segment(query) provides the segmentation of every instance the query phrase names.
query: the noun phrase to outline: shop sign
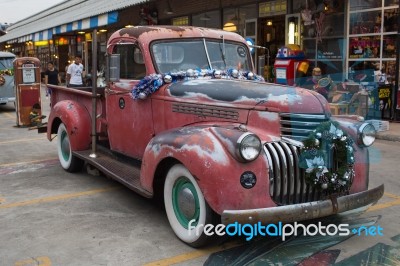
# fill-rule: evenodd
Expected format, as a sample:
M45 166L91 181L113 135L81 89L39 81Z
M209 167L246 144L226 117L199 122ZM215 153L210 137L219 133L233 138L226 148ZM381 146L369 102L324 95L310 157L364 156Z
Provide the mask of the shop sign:
M272 15L286 14L287 6L286 0L276 0L274 1L264 2L259 4L259 17L274 16Z
M45 41L38 41L34 42L34 45L38 47L39 46L47 46L49 43L47 40Z
M321 52L323 51L318 51L318 59L343 59L343 57L341 53L336 51L327 51Z
M317 58L320 59L327 59L325 60L334 59L338 59L342 60L343 58L343 39L337 38L339 39L334 39L324 40L322 44L317 46L317 50L318 50L317 54Z

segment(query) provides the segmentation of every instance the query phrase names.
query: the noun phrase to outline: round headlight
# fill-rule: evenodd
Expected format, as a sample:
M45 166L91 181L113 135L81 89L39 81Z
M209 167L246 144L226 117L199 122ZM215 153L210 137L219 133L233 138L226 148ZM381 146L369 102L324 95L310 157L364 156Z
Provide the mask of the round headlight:
M368 123L364 123L360 126L359 131L359 139L362 144L367 147L372 145L374 143L376 136L376 131L373 125Z
M261 146L261 141L258 137L258 136L252 133L243 133L245 134L241 135L237 142L237 150L241 158L246 161L252 161L256 159L260 153L262 145Z

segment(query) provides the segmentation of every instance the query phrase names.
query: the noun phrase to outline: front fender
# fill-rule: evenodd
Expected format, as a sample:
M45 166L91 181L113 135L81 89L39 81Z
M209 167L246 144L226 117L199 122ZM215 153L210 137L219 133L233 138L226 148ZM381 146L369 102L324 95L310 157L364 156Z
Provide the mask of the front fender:
M334 116L330 119L339 123L340 127L347 132L350 137L354 139L353 149L354 147L355 165L354 163L355 176L350 190L350 194L364 191L368 189L369 179L369 165L370 167L369 158L369 152L368 147L363 147L358 144L358 129L360 125L364 123L364 122L357 120L356 117L342 117Z
M90 147L91 137L90 138L91 130L91 120L90 115L87 109L82 105L77 102L69 100L65 100L57 103L52 107L50 115L48 121L47 133L47 137L51 142L51 134L57 133L57 130L60 123L62 123L65 125L69 135L71 147L71 149L75 151L88 149Z
M233 132L230 134L216 134L223 132L215 127L186 127L165 132L158 135L149 143L145 151L142 166L141 182L143 187L147 190L153 192L153 183L156 169L160 162L167 158L173 158L183 164L191 173L197 181L207 202L215 212L220 213L226 209L241 209L266 207L275 205L270 198L268 193L267 166L267 161L263 153L253 162L245 163L239 162L234 155L234 147L230 144L241 131ZM243 188L240 183L240 176L247 171L252 171L257 177L257 183L253 188L249 189Z

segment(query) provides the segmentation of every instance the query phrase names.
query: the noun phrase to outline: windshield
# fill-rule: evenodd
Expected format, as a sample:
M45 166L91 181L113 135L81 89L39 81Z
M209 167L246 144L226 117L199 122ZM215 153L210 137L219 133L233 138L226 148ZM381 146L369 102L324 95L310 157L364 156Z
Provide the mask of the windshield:
M244 71L251 71L250 62L250 56L247 48L244 44L240 43L227 42L222 40L207 40L199 39L197 40L179 41L159 42L152 45L152 55L154 59L156 67L160 73L172 73L182 71L186 71L189 69L211 69L224 70L232 68Z
M13 67L13 62L14 58L12 57L3 57L5 58L0 58L0 70L5 70L12 69Z

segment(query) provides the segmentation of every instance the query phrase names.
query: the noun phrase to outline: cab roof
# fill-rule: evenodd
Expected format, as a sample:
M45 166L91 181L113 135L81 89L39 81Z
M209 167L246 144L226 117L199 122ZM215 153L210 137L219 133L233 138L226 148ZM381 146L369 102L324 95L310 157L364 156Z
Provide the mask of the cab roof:
M207 38L222 39L232 41L236 41L246 43L243 37L238 34L218 29L205 28L201 27L185 26L171 26L136 26L134 27L121 29L112 34L108 42L108 46L121 42L137 42L144 46L155 40L169 39L190 38Z
M14 53L0 51L0 57L16 57L16 55L12 54Z

